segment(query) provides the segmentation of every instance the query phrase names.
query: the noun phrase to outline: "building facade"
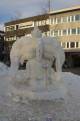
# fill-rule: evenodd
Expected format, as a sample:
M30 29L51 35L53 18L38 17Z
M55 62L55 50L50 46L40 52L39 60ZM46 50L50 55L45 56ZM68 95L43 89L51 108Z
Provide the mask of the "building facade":
M75 65L79 65L80 61L80 6L76 6L76 7L69 8L61 10L53 11L50 12L46 14L42 15L40 15L23 19L19 19L19 20L12 21L5 23L5 42L7 45L7 51L10 52L11 47L14 41L15 41L22 36L24 36L26 34L27 36L31 36L31 32L36 24L42 32L42 36L46 36L57 37L61 44L61 45L65 51L66 57L66 61L68 64L69 67L75 63ZM77 63L76 61L77 59Z
M1 31L0 29L0 61L4 61L4 31Z

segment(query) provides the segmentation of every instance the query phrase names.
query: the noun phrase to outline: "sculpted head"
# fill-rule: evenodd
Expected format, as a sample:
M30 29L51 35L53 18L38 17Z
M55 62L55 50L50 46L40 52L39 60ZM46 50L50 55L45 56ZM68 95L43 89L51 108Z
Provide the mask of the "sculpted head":
M31 33L32 37L37 38L41 38L42 37L42 33L41 32L38 28L39 27L35 26L33 31Z

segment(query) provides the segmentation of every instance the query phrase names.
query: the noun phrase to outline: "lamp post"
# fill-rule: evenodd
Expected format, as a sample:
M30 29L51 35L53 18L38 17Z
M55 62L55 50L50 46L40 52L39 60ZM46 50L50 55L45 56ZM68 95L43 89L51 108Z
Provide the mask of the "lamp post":
M52 1L48 0L48 8L50 13L51 7L50 1L51 2Z

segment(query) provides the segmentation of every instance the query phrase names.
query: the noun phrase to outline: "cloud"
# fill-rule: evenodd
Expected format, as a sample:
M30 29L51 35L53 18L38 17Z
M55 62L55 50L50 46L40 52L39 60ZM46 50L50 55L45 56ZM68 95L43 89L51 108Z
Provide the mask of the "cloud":
M44 13L44 11L48 9L47 7L48 0L2 0L0 3L0 22L6 22L10 20L11 20L11 18L19 17L20 18L29 16L33 16L39 14ZM56 9L60 9L73 6L76 5L80 5L80 0L51 0L51 9L56 10Z

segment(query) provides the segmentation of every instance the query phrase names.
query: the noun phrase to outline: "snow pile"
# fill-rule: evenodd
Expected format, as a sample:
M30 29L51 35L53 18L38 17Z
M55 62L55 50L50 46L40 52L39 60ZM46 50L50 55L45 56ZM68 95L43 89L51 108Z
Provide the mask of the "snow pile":
M61 75L62 79L64 83L64 85L68 91L68 96L72 96L73 97L80 102L80 76L73 74L69 72L62 72ZM7 93L6 89L7 90L8 90L10 85L11 85L10 81L11 81L10 79L12 79L8 76L11 76L7 73L9 72L9 68L5 65L1 63L0 66L0 91L1 89L6 91L2 91ZM26 72L25 71L21 71L21 73L18 73L19 78L20 80L18 81L23 80L24 83L24 77L26 74ZM11 80L13 81L11 82L15 81L16 80Z
M6 96L9 86L10 83L8 75L5 74L3 75L0 74L0 109L1 113L0 116L0 120L4 120L4 117L7 121L7 118L11 120L9 121L14 121L12 120L17 119L17 121L25 121L32 117L32 115L34 119L37 119L37 121L41 121L42 120L46 121L46 117L48 117L48 112L51 116L52 120L59 121L79 121L80 119L80 76L78 76L74 74L67 72L63 72L61 73L62 79L63 81L64 79L64 83L68 91L68 95L66 99L65 100L65 104L63 100L63 103L54 101L29 101L29 105L28 103L25 104L20 102L16 103L17 104L11 102L10 99L7 99ZM21 76L25 75L24 74L24 71L23 71ZM5 116L7 115L8 117ZM41 120L38 120L39 119Z
M62 75L62 77L65 82L65 84L70 96L74 97L75 99L79 101L80 104L80 76L77 75L69 72L63 72Z
M8 68L5 64L0 62L0 75L4 75L7 74L8 70Z

